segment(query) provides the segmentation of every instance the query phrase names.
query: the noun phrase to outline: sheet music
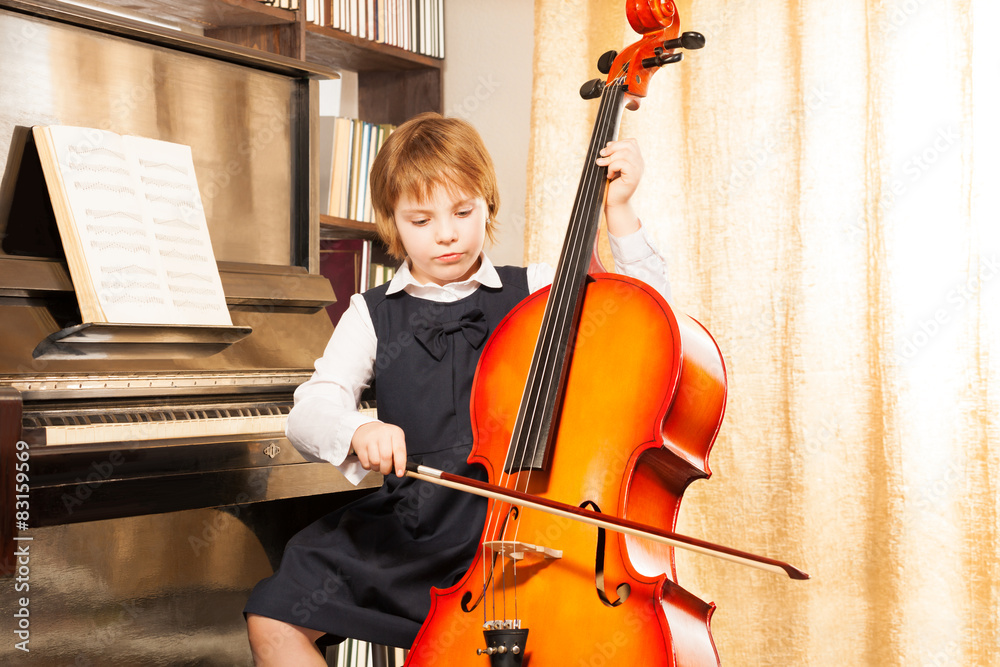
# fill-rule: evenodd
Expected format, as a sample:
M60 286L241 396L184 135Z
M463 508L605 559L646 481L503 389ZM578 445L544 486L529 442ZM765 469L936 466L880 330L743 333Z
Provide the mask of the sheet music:
M177 321L192 324L231 324L194 170L189 146L138 137L125 137L126 143L136 147L132 152L137 162L136 172L141 182L146 207L161 260L166 283Z
M189 146L135 137L124 137L102 130L61 126L46 127L62 176L65 194L99 307L103 314L82 312L84 320L123 323L197 324L231 325L196 182Z

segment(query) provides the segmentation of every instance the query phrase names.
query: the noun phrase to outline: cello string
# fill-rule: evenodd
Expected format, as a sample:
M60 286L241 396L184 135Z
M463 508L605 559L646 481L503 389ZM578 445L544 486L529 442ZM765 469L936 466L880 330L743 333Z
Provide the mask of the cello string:
M592 250L588 241L589 227L587 216L597 205L593 198L595 193L606 181L599 178L601 168L594 163L605 143L614 138L614 123L620 110L617 104L621 97L622 85L615 83L605 87L599 111L599 115L588 151L583 180L574 205L576 215L570 218L571 228L550 295L554 299L542 320L555 320L555 325L543 322L542 333L548 337L536 345L540 351L532 362L512 440L509 444L505 464L501 469L499 483L506 487L508 477L506 460L511 459L510 450L516 446L520 449L520 462L512 470L523 470L525 459L530 449L533 457L546 440L541 437L540 426L546 417L542 410L549 402L535 400L540 392L550 399L558 387L558 377L554 377L554 368L567 353L556 344L566 335L567 328L574 325L574 311L569 308L585 283L575 284L585 265L589 265ZM491 510L488 535L495 530L502 515L502 504L498 503ZM506 561L501 552L502 608L506 619ZM483 586L487 587L487 550L484 545L483 558ZM515 618L517 613L517 567L513 568ZM491 585L494 619L496 619L496 587ZM530 397L530 416L524 415L525 397ZM524 480L524 490L529 485L532 471L529 467ZM508 522L500 539L505 539L510 528ZM515 541L519 530L519 521L515 521ZM526 432L526 423L534 428ZM515 482L515 488L519 485L520 475ZM484 605L484 624L486 617L486 610ZM533 434L533 444L528 446Z
M555 371L560 361L566 363L567 350L572 346L568 330L576 324L574 303L584 286L592 252L593 240L596 236L596 221L591 221L606 179L601 179L601 172L607 168L597 166L595 162L601 149L613 136L622 93L622 87L616 83L605 87L597 120L587 155L587 160L570 223L571 227L553 286L550 293L554 323L547 327L543 323L543 333L548 334L541 365L544 372L539 373L541 379L536 381L537 392L543 392L548 400L559 390L559 378ZM549 416L540 412L553 404L551 400L533 401L530 424L539 426L530 432L533 438L532 447L522 447L521 462L522 466L530 448L534 457L539 448L547 444L539 424ZM532 471L529 467L524 484L526 490ZM567 346L556 345L565 340ZM550 430L556 426L553 419Z
M559 342L563 340L567 327L572 326L575 312L570 307L583 285L578 282L582 263L587 255L581 245L586 245L588 233L586 221L588 207L584 206L599 175L594 173L595 152L605 133L601 131L607 121L607 95L602 95L597 126L591 138L583 179L574 207L575 216L571 216L569 236L555 276L555 283L550 290L550 301L543 317L541 340L536 343L538 353L533 361L529 375L530 396L534 398L541 392L548 399L558 390L559 378L555 372L561 358L565 364L566 349L560 349ZM520 450L520 459L515 470L523 470L526 457L530 449L533 461L539 448L550 439L542 431L541 427L547 415L541 413L552 405L550 400L530 400L531 412L527 419L523 418L523 409L519 411L519 422L511 446L516 443ZM512 561L514 618L518 619L517 570L516 563ZM523 491L527 491L533 470L529 465L525 475L518 475L514 487L523 478ZM535 426L528 433L533 442L530 448L525 440L525 423ZM504 568L503 609L506 620L506 577ZM520 526L519 520L514 528L513 542L517 542ZM556 428L554 417L548 428ZM506 476L506 458L502 476Z
M574 208L576 215L571 218L571 227L566 249L556 276L555 284L550 292L552 303L547 318L555 322L542 327L548 335L538 356L542 363L534 366L536 371L531 383L535 394L544 392L549 400L558 389L559 377L555 372L560 361L566 364L567 344L566 329L574 323L576 309L571 307L583 286L581 274L585 275L584 262L589 262L587 217L593 204L587 205L599 176L595 171L596 153L605 142L608 115L607 95L603 95L597 126L588 151L582 184ZM535 401L531 403L533 410L522 424L516 441L521 447L520 469L524 468L524 460L530 449L533 458L538 449L549 441L540 427L548 415L541 414L540 410L549 410L554 404L551 400ZM534 436L533 447L526 447L524 428L525 423L537 426L527 433ZM514 611L517 619L517 570L514 566ZM530 466L524 476L524 489L527 489L533 470ZM516 543L520 525L519 521L514 531ZM548 429L555 428L554 415ZM504 588L504 601L507 593Z
M572 325L573 313L570 308L580 287L576 283L589 257L586 248L587 228L585 224L586 202L590 196L596 176L595 167L589 158L596 158L596 152L607 117L607 105L602 99L601 117L598 121L588 152L588 161L574 208L575 217L571 221L570 234L567 241L567 249L562 258L563 265L560 269L550 294L553 304L551 321L546 330L549 336L545 349L547 356L541 360L538 391L546 392L544 398L551 399L552 393L558 389L558 379L555 375L555 366L566 352L557 345L565 336L567 327ZM529 420L531 427L530 433L535 434L533 454L537 453L537 448L545 444L540 422L550 416L539 411L548 406L549 401L544 400L533 403L534 410ZM522 452L522 464L530 451L525 448Z
M577 195L569 235L550 295L552 302L546 316L555 323L543 323L543 334L548 336L542 348L544 354L536 368L538 372L533 380L534 394L544 393L544 398L551 399L554 392L558 390L558 378L554 368L567 352L556 344L566 337L568 328L574 324L575 309L570 308L582 288L581 277L590 261L588 214L593 210L595 192L600 184L600 168L594 162L607 139L614 116L617 86L605 87L595 131L592 135L581 185ZM530 450L533 457L545 442L540 423L549 416L540 412L551 405L551 400L533 400L530 417L525 421L533 427L528 435L534 438L532 447L527 447L522 429L515 441L521 445L521 467ZM529 468L525 482L525 487L530 481L531 471Z
M558 363L559 356L565 356L575 343L568 338L567 328L578 325L573 301L584 296L580 292L585 289L587 272L596 236L600 213L596 211L597 219L592 219L606 183L606 167L597 167L596 162L599 152L614 135L623 95L622 87L614 84L610 91L605 88L594 133L588 150L583 179L574 207L575 216L571 216L571 229L550 296L556 306L557 317L555 331L547 342L545 366ZM559 378L552 368L541 376L549 381L546 388L550 394L559 390ZM533 450L550 442L536 430ZM541 400L532 405L546 409L553 404ZM515 586L514 596L515 616L517 607L517 591ZM520 526L519 521L513 538L516 543ZM533 470L530 466L525 476L530 480ZM534 409L531 421L535 423L538 409ZM566 342L557 350L553 342ZM549 429L557 428L554 416ZM527 480L523 491L527 491ZM522 451L522 461L526 453ZM516 585L516 566L514 572Z
M556 350L552 338L565 330L558 318L565 313L566 305L559 300L564 300L567 294L566 283L572 283L575 271L572 260L578 254L580 226L576 220L571 219L570 231L550 293L550 303L546 311L541 330L541 337L528 380L531 399L530 404L532 411L529 416L522 412L512 443L519 446L520 454L519 467L523 468L526 455L531 450L527 448L526 425L532 426L527 432L536 434L536 448L540 429L536 427L539 419L546 416L538 412L540 405L536 399L539 392L544 389L544 380L552 375L549 369L555 361L551 356ZM579 219L580 215L582 197L587 191L584 187L577 193L577 200L574 206L574 213ZM587 163L582 185L587 183L591 165ZM588 152L593 155L595 138L593 134ZM604 115L604 100L600 114ZM569 262L568 270L561 269Z
M487 584L487 548L484 541L482 548L482 551L483 593L485 597L485 593ZM482 599L483 615L483 623L485 628L487 621L487 607L486 600ZM490 534L487 530L486 535Z
M603 184L600 178L602 168L593 163L613 127L618 90L613 85L611 92L605 89L597 123L592 137L580 190L574 206L575 217L571 221L571 228L567 243L567 250L561 260L565 266L559 269L550 296L553 301L554 323L544 330L549 334L545 350L547 355L542 361L541 378L537 392L545 392L545 398L550 400L559 387L555 367L567 352L555 344L567 337L567 330L574 325L574 309L570 308L584 284L577 280L584 280L592 251L590 247L588 216L596 204L596 194ZM549 416L541 413L541 409L550 405L551 401L537 401L533 402L530 423L533 427L529 433L534 434L532 457L537 453L537 449L546 444L539 423ZM522 466L528 454L528 448L522 448ZM527 477L530 482L530 468Z

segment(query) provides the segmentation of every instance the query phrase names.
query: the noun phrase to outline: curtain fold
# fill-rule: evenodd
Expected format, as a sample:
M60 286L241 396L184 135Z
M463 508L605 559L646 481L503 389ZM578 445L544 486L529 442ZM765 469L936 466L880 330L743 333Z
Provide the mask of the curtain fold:
M678 580L683 587L718 606L711 627L724 665L1000 665L1000 187L1000 93L1000 6L987 0L843 0L688 0L677 3L683 29L704 32L708 45L655 74L639 111L624 113L621 135L638 138L647 166L635 203L646 227L671 264L675 309L700 320L716 338L727 362L729 395L726 418L710 458L713 477L694 484L684 496L677 528L682 533L793 562L814 576L809 582L795 582L706 557L677 552ZM597 105L578 96L579 85L595 76L599 54L635 41L618 0L536 0L535 62L525 260L556 263Z

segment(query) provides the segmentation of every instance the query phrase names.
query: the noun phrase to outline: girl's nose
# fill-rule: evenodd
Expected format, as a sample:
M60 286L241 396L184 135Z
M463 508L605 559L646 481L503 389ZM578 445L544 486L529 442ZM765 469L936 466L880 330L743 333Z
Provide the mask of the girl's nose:
M457 240L457 227L451 220L443 219L438 226L437 224L436 235L436 239L438 243L450 243Z

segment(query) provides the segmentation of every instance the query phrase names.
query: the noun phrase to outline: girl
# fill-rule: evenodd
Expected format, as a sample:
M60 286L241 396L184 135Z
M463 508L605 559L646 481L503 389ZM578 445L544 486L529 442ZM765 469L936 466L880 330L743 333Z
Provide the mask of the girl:
M386 475L381 489L318 520L290 540L277 573L257 585L245 607L250 643L256 665L326 665L317 647L351 638L409 648L430 608L430 587L449 587L464 575L476 552L485 522L486 500L403 477L407 459L485 481L485 470L465 463L471 450L470 395L476 364L486 336L526 296L550 283L554 272L550 266L494 267L483 251L486 240L494 241L499 200L492 162L477 132L465 121L425 113L401 125L388 139L372 164L371 183L378 232L392 255L404 261L389 284L353 296L310 380L298 388L286 428L289 439L308 460L332 462L355 484L371 469ZM644 167L636 142L625 140L608 143L596 164L608 167L609 182L605 211L616 269L646 282L669 298L664 261L647 240L630 203ZM359 394L375 379L379 421L357 413Z

